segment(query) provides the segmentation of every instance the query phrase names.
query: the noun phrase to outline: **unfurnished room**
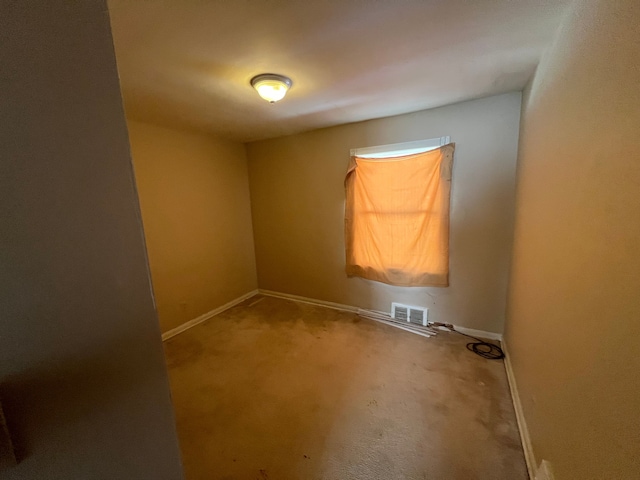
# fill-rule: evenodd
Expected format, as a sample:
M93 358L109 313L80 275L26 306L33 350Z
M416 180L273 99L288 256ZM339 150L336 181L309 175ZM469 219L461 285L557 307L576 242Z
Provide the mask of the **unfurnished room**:
M0 0L0 207L0 479L13 480L640 480L640 2L632 0Z

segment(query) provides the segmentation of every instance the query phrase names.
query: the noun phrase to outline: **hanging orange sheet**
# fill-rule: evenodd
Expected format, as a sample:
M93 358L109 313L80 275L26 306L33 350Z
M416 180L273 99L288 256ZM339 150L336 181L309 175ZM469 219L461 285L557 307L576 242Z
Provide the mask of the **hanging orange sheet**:
M394 285L407 286L448 286L449 256L449 221L451 176L454 148L454 143L422 153L399 157L369 159L358 157L352 157L345 181L346 195L345 218L346 271L349 276L357 276Z

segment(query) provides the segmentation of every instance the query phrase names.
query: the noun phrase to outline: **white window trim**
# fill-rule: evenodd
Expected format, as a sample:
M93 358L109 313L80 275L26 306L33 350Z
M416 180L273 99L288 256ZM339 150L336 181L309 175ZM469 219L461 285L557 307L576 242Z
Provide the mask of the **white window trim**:
M381 158L395 157L421 153L438 148L450 143L450 136L429 139L409 142L384 145L360 148L352 149L350 151L351 156L357 156L361 158L368 158L372 159Z

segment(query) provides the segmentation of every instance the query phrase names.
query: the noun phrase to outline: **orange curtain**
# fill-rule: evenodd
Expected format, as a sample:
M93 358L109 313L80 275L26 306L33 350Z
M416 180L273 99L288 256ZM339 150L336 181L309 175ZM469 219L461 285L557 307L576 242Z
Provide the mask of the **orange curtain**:
M448 286L449 254L449 219L451 176L454 148L454 144L449 144L434 150L401 157L369 159L358 157L352 157L345 181L346 196L345 217L346 272L350 276L357 276L394 285L407 286Z

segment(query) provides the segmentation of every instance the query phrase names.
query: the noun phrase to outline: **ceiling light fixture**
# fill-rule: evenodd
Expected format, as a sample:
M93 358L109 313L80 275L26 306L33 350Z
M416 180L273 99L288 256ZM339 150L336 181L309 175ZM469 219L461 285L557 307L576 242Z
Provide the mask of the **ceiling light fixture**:
M283 98L292 85L291 79L281 75L268 73L258 75L252 78L250 83L256 90L261 97L271 103L275 103Z

